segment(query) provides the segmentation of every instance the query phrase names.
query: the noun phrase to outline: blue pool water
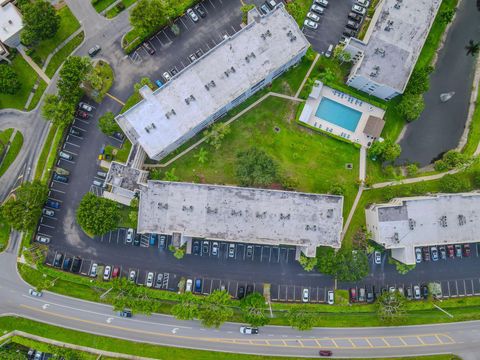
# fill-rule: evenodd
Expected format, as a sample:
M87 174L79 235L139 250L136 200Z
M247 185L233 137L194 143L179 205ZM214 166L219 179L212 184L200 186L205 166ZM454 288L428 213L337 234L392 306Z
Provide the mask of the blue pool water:
M327 98L322 98L317 109L316 114L317 117L348 130L354 132L356 128L361 117L362 113L358 111Z

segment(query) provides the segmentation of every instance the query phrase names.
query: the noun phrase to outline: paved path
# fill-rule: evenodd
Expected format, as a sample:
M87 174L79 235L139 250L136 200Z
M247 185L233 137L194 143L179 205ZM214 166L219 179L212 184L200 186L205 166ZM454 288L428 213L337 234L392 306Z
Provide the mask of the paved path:
M47 84L50 84L50 79L38 65L26 54L24 49L23 46L20 46L17 48L20 53L22 56L34 70Z
M304 86L316 64L320 56L318 53L317 54L309 69L302 82L295 95L296 98L298 98Z
M393 186L406 184L410 184L419 182L426 181L436 180L441 178L448 174L452 174L456 173L460 171L459 169L454 169L449 171L437 174L405 179L396 181L392 181L373 184L370 188L373 189L381 188L389 186Z
M43 71L46 71L47 68L49 63L50 63L52 57L60 50L70 41L79 34L84 31L82 27L81 27L72 34L58 46L48 55L46 60L42 68Z
M361 146L360 150L359 169L359 179L362 183L365 181L366 177L367 157L367 148L363 146Z

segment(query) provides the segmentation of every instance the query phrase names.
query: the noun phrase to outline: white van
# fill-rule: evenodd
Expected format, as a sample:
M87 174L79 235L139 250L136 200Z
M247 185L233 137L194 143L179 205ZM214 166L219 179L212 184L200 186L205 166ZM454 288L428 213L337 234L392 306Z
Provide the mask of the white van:
M325 57L330 58L332 54L333 48L334 48L333 44L330 44L326 52L325 53Z

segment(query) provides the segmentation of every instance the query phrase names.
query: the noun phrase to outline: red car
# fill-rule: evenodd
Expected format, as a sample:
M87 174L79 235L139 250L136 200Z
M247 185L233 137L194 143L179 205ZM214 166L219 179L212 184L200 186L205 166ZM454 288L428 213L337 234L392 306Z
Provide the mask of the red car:
M114 267L112 273L112 278L117 278L118 276L120 271L118 267Z
M449 258L453 258L454 256L454 246L452 245L447 245L447 250L448 256Z
M89 116L90 115L86 112L81 110L77 110L76 112L76 116L80 118L87 119Z
M350 296L350 302L357 302L357 298L356 289L354 288L350 288L349 292Z
M320 356L332 356L333 352L332 354L332 351L328 350L320 350L319 353Z
M463 247L463 256L465 257L469 257L470 255L470 245L468 244L464 244Z

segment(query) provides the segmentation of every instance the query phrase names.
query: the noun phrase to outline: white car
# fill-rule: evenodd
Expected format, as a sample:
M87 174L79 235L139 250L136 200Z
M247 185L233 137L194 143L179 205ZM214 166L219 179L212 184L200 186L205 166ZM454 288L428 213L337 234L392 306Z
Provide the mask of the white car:
M417 285L415 285L414 288L414 299L419 300L421 299L420 287Z
M153 272L149 272L147 275L146 284L147 287L152 287L153 285L153 280L154 276Z
M381 254L380 251L375 251L374 254L374 260L375 264L381 264L382 260Z
M217 256L218 254L218 248L219 246L217 242L213 242L212 247L212 253L211 251L212 256Z
M302 297L302 301L304 302L308 302L309 300L309 292L308 288L304 288L303 290Z
M98 264L94 263L91 268L90 272L90 276L92 277L96 277L97 276L97 272Z
M164 79L168 82L171 78L171 76L168 72L164 72L162 75Z
M304 22L304 26L305 26L312 29L316 29L318 28L318 24L315 22L311 20L306 19Z
M111 266L107 265L109 266L106 266L104 270L103 279L104 281L108 281L110 277L111 271Z
M333 305L334 303L334 292L333 290L329 290L327 294L327 302L329 305Z
M420 248L417 248L415 249L416 263L421 263L422 261L422 252Z
M307 18L316 22L317 22L321 19L320 18L319 16L312 12L308 12L306 16Z
M36 237L36 241L43 244L47 244L50 243L50 238L45 236L37 235Z
M193 20L191 21L198 22L199 19L195 12L190 8L185 12L189 15L188 16Z
M136 272L135 270L131 270L129 274L129 281L134 282L136 279Z
M259 331L258 328L252 327L243 326L239 329L241 334L251 335L254 334L258 334Z
M126 243L131 243L133 239L134 231L132 228L130 228L127 230Z
M86 103L82 102L80 102L79 105L79 109L84 111L91 112L93 109L94 108L90 105Z
M54 217L55 216L55 212L54 211L50 209L44 209L46 208L42 209L42 211L43 215L51 217Z
M36 297L40 297L42 296L42 292L41 291L37 291L33 289L30 288L29 290L29 294L32 296Z
M326 0L315 0L314 2L319 5L324 6L322 7L327 7L328 5L328 1Z
M357 4L366 8L370 5L370 2L367 0L356 0L356 2Z
M359 14L364 15L366 14L366 9L363 7L359 5L353 5L352 7L352 11Z
M192 279L188 279L186 282L186 285L185 292L190 292L192 291L192 287L193 283Z
M314 4L311 6L311 10L316 13L323 15L324 13L324 8L316 4Z

